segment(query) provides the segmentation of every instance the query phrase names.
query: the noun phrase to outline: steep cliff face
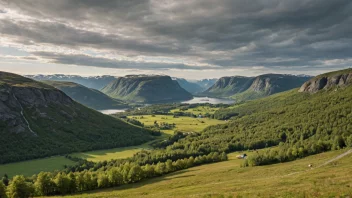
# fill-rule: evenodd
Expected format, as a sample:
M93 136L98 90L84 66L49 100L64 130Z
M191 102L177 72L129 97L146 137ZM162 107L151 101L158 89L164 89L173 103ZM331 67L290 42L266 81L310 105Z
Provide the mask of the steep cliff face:
M235 94L240 93L248 89L253 81L255 79L251 77L235 76L231 76L233 77L223 77L218 80L215 84L201 94L203 95L217 97L226 97L231 96Z
M249 89L250 91L259 92L264 92L268 95L288 90L299 87L302 83L309 79L311 77L301 77L292 75L272 74L264 74L266 75L261 75L257 77L256 77L251 86Z
M177 82L172 80L169 76L157 76L135 75L130 75L125 77L121 77L112 82L103 89L102 92L114 98L123 100L128 101L142 103L153 103L166 102L187 100L192 98L191 94L182 88L180 86Z
M72 108L73 101L62 92L51 87L37 82L33 81L14 75L8 73L0 72L0 120L3 124L2 130L8 131L16 133L25 132L30 132L35 135L36 135L31 128L27 118L26 119L25 110L29 108L35 110L35 114L42 117L47 115L45 112L41 112L40 109L47 107L51 104L55 104L66 105Z
M130 145L136 145L152 139L149 132L141 128L130 125L122 121L100 113L84 106L74 101L63 92L51 86L18 75L2 72L0 72L0 164L5 163L73 152L96 149L111 148Z
M323 74L316 77L304 83L299 90L299 92L304 92L315 93L321 90L325 89L325 90L336 87L343 87L348 86L352 84L352 69L345 69L347 70L342 70L340 71Z
M110 109L119 108L127 108L128 106L127 104L120 100L114 99L97 90L88 88L82 85L73 82L51 81L43 81L43 82L56 88L62 91L70 97L76 101L88 107L98 110Z
M299 76L279 74L266 74L255 77L241 77L243 76L225 77L221 78L210 88L206 91L202 93L202 95L216 97L230 97L235 99L239 101L249 100L259 98L280 92L286 91L300 86L311 77L307 76Z

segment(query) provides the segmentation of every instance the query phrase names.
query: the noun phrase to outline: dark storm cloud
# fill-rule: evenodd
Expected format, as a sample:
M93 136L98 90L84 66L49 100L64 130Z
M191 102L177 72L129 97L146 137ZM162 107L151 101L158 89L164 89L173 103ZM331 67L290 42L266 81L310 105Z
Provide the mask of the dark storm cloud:
M38 43L45 43L76 48L87 47L111 50L130 56L136 55L157 56L196 58L199 63L207 63L216 65L226 68L239 66L294 67L320 67L323 61L335 59L350 59L352 52L352 1L346 0L323 1L319 0L258 0L254 1L232 0L222 0L156 1L146 1L138 0L130 1L120 0L116 1L108 0L101 1L89 0L11 0L4 4L7 8L38 19L48 19L48 21L11 21L4 18L0 23L0 32L6 36L13 36L19 43L29 44L28 39ZM84 65L93 65L88 62L93 61L95 65L101 64L102 67L111 67L109 63L85 59L65 60L56 57L55 60L61 63ZM154 67L146 63L146 67Z
M52 63L66 64L77 65L87 66L104 67L108 68L127 69L158 69L191 69L195 70L204 69L203 67L191 66L183 64L169 63L161 63L163 62L156 63L144 62L132 61L112 59L103 57L94 57L82 54L65 54L61 53L41 52L35 52L31 54L43 59L47 59ZM207 67L210 69L213 67Z

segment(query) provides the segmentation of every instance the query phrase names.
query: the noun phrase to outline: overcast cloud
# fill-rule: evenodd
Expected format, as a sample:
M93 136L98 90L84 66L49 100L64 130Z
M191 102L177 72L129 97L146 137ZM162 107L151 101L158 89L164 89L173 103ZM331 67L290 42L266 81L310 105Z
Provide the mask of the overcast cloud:
M251 1L235 0L194 0L180 1L152 0L148 1L138 0L22 0L0 0L0 47L8 48L0 53L13 56L13 50L17 50L21 60L36 61L41 64L58 64L79 66L118 69L136 69L139 73L162 70L171 75L173 71L222 71L226 76L232 70L234 76L237 70L243 75L271 72L282 73L302 73L313 74L340 69L352 66L352 0L255 0ZM221 76L222 72L214 72ZM64 73L71 73L68 69ZM23 67L36 67L27 65Z

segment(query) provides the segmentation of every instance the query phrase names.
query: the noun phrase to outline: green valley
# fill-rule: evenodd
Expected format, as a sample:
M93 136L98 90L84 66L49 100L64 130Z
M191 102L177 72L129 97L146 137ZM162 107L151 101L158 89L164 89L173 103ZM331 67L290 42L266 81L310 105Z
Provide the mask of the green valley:
M114 99L108 96L97 90L88 88L76 83L71 82L55 81L43 81L43 82L60 90L79 103L91 108L98 110L111 109L127 108L129 106L128 105L120 100Z

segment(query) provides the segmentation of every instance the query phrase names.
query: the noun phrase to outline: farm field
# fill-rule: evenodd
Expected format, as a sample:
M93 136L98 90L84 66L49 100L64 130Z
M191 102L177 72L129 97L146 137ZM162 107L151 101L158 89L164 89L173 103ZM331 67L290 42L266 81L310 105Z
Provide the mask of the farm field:
M27 176L31 176L38 173L42 171L49 171L60 170L64 168L64 165L72 165L76 163L62 156L55 156L55 157L33 160L26 161L8 164L0 165L0 174L2 175L6 173L10 176L21 174ZM154 121L161 122L175 123L176 127L171 130L162 130L163 134L159 139L164 139L173 134L175 130L179 130L185 132L200 132L205 128L211 125L221 124L225 122L219 120L204 118L199 118L183 117L174 118L170 115L156 115L153 117L150 115L145 115L142 120L140 117L142 116L129 116L130 118L135 117L140 121L146 125L153 125ZM91 161L96 162L114 159L118 159L130 157L136 153L144 149L151 149L149 144L157 140L154 140L138 146L134 146L118 148L102 150L84 152L71 154L71 156L79 157ZM194 109L189 109L190 112ZM209 109L207 106L205 109Z
M53 157L26 161L0 165L0 175L2 175L6 174L10 177L20 174L26 176L31 176L38 173L42 171L51 171L60 170L64 168L64 165L73 165L76 163L62 156L55 156Z
M190 108L186 110L182 111L183 112L187 112L192 113L196 115L201 114L203 115L207 113L212 114L220 108L216 108L207 106L197 106L199 107L191 108ZM174 109L170 111L172 112L171 113L177 112L182 110L178 109Z
M155 115L154 117L151 115L145 115L141 116L129 116L127 117L135 119L143 123L147 126L151 126L154 125L155 120L159 123L164 122L171 124L175 122L176 126L173 130L164 130L162 131L169 134L173 134L173 131L180 130L178 131L187 132L199 132L206 128L207 127L212 125L223 124L225 123L225 121L213 119L205 118L194 118L183 116L177 117L175 118L171 115Z
M89 197L93 198L104 197L182 197L339 197L337 196L346 197L352 195L352 182L351 178L352 172L351 166L352 160L352 153L336 161L327 164L321 167L317 167L323 164L348 150L333 151L311 156L291 162L266 166L243 168L239 167L243 160L234 158L239 153L233 153L229 155L230 159L229 161L195 167L182 171L134 184L127 185L119 187L72 196L68 196L68 198ZM308 164L313 164L313 168L308 168Z
M71 156L77 157L85 159L89 161L97 162L102 161L107 161L113 159L119 159L131 157L136 153L144 149L148 149L146 150L153 148L148 145L152 142L149 142L138 146L134 146L111 149L93 151L77 153L71 154Z

